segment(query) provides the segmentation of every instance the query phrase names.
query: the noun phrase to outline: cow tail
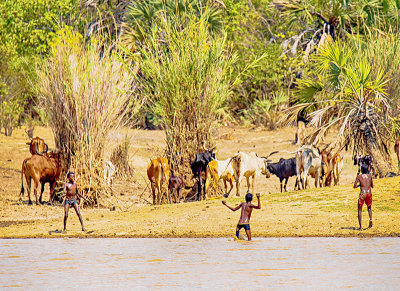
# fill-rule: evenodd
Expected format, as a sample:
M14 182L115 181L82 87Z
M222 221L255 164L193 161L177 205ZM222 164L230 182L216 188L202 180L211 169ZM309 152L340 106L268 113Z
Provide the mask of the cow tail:
M21 189L20 196L24 196L24 190L23 179L25 167L26 160L24 160L22 164L21 175Z
M229 166L231 162L236 156L236 155L230 159L225 169L222 173L225 173Z

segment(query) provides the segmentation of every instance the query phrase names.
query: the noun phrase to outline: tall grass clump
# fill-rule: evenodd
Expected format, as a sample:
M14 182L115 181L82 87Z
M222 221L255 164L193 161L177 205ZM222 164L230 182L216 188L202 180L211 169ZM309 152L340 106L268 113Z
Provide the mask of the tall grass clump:
M190 19L183 25L178 22L170 22L165 16L165 21L160 21L159 26L155 26L148 40L140 51L140 68L143 75L140 79L144 95L151 100L152 105L151 109L155 115L160 116L166 133L166 155L169 160L172 173L190 177L190 164L196 153L203 152L214 146L211 135L212 126L219 117L223 115L226 102L230 95L231 77L235 57L227 53L226 36L212 35L203 16L199 19L194 17Z
M91 202L97 205L102 203L101 199L107 195L104 185L103 177L104 161L104 148L108 134L113 130L117 130L125 124L126 111L130 96L131 85L133 81L133 75L115 53L111 53L103 43L93 40L86 45L80 35L67 30L61 32L53 47L53 53L40 69L37 87L40 95L41 104L49 116L49 122L54 134L56 147L70 156L70 170L75 170L79 185L87 194Z

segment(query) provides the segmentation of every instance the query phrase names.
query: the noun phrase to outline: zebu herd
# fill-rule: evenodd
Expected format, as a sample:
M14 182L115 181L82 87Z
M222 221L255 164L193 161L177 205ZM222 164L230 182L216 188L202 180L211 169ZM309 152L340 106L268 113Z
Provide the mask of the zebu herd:
M246 177L247 191L255 192L255 180L262 175L269 179L272 174L280 179L280 191L287 191L287 185L289 177L296 176L296 182L294 190L306 189L309 185L310 176L314 181L315 187L338 185L340 180L340 176L343 166L343 156L338 153L333 153L325 150L320 152L316 147L304 145L292 153L295 157L287 159L282 158L274 164L267 158L280 152L272 152L268 157L260 157L255 153L238 152L230 158L223 160L218 160L213 152L197 153L191 165L191 170L197 185L195 200L201 200L216 192L218 183L222 181L224 185L224 196L228 197L236 184L236 196L240 196L239 190L241 181ZM23 177L25 176L28 192L29 204L32 204L30 193L33 179L33 188L37 204L41 202L45 183L50 183L50 204L54 198L54 189L62 169L67 169L67 158L60 153L54 152L48 152L48 147L42 138L36 137L28 143L31 156L23 161L21 171L21 195L25 194L24 189ZM168 160L162 156L152 160L147 168L147 175L150 182L153 200L153 204L161 204L165 195L167 203L179 202L187 197L182 197L182 191L188 178L177 175L170 175ZM104 165L104 179L106 184L110 184L111 179L118 169L108 160ZM373 160L371 156L356 156L354 160L354 165L368 164L372 173L374 173ZM39 183L42 186L39 200L37 195ZM163 191L163 186L167 187L167 191Z
M320 152L316 147L304 145L294 151L295 157L288 159L281 158L278 163L273 163L267 158L280 152L272 152L268 157L260 157L254 152L247 153L243 152L236 153L233 157L223 160L218 160L213 152L197 153L191 165L193 176L197 181L197 200L205 199L212 191L216 191L217 183L221 180L224 184L224 197L228 197L234 187L233 185L234 181L236 185L236 196L240 196L239 190L241 181L245 176L247 184L247 192L254 193L255 189L254 187L255 181L260 175L270 178L271 174L277 176L280 180L281 193L286 188L289 177L296 176L296 181L295 190L306 189L309 185L308 181L310 176L315 180L314 187L331 186L333 180L334 186L339 184L340 176L343 166L343 156L338 153L333 153L326 151ZM162 185L168 183L167 200L169 204L174 199L178 203L181 199L181 190L184 185L182 177L169 174L168 160L165 158L156 158L151 161L147 169L147 175L151 185L154 205L161 203L162 189ZM178 191L179 195L174 197L172 191ZM285 185L281 184L285 179ZM180 183L175 183L176 179ZM230 187L228 191L228 183Z

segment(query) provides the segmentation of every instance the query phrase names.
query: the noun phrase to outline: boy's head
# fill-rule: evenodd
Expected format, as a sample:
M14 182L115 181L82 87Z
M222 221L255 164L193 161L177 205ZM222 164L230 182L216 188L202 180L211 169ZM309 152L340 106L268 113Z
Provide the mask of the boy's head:
M361 167L361 173L363 174L367 174L369 169L369 166L366 164L362 164Z
M253 195L251 193L247 193L245 197L246 202L251 202L253 198Z
M74 179L75 175L74 172L68 172L67 177L67 179L71 180Z

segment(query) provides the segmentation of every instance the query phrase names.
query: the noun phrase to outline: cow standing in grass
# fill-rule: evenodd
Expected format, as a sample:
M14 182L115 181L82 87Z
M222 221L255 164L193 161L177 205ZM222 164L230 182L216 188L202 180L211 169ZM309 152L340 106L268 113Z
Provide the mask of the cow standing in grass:
M250 189L250 178L252 178L252 193L254 193L254 186L255 180L260 174L264 175L268 178L270 177L270 173L267 168L268 160L262 157L258 157L256 153L252 152L248 154L242 152L238 152L231 160L232 166L234 170L237 191L236 196L240 196L239 190L240 182L243 177L246 177L247 185L248 188L247 193Z
M179 203L181 199L181 191L183 187L183 179L181 175L177 176L172 176L169 178L168 187L168 192L169 198L172 202L172 198L170 197L174 197L175 201L175 202Z
M215 160L215 153L211 152L204 152L206 153L202 153L196 154L196 155L195 159L191 165L191 169L194 176L195 177L197 178L198 182L198 200L201 200L203 197L203 192L205 197L205 195L206 190L202 180L202 175L206 175L207 166L210 161Z
M207 167L206 176L206 183L205 188L207 193L211 182L213 182L213 187L215 191L216 187L219 180L223 180L224 184L225 194L228 197L233 188L234 175L234 171L229 158L225 160L214 160L209 162ZM227 189L227 182L230 186L229 192Z
M150 180L152 192L153 200L153 204L160 204L162 195L162 186L163 182L168 183L169 177L169 167L168 160L165 158L159 157L152 160L148 166L147 171L147 175L149 180ZM156 195L156 189L157 191L157 198ZM168 202L171 203L171 201Z
M332 158L332 175L334 182L334 186L339 185L340 176L343 166L343 156L342 156L338 153L336 153Z
M296 159L296 166L297 178L298 188L300 191L300 182L303 189L306 189L308 184L308 175L311 175L315 180L315 188L319 187L320 183L320 179L322 172L322 164L321 159L319 153L313 148L304 146L297 150Z
M285 192L287 191L286 187L288 182L288 178L297 175L296 166L296 158L286 159L282 158L276 163L268 163L267 168L268 169L270 173L275 175L279 178L280 182L280 188L281 192L283 191L282 183L284 179L285 181L284 188ZM297 181L296 179L295 190L297 186Z
M20 195L24 194L23 176L25 175L26 182L27 184L29 204L33 204L30 196L31 188L31 182L33 179L34 185L34 194L36 199L36 203L38 206L37 188L41 182L41 192L40 196L39 201L42 205L42 195L44 191L44 187L45 183L50 183L50 196L49 203L51 204L53 200L54 196L54 190L56 183L59 178L61 171L67 169L67 159L60 153L53 153L55 152L44 155L33 155L29 158L25 159L22 164L21 175L21 183L22 183Z

